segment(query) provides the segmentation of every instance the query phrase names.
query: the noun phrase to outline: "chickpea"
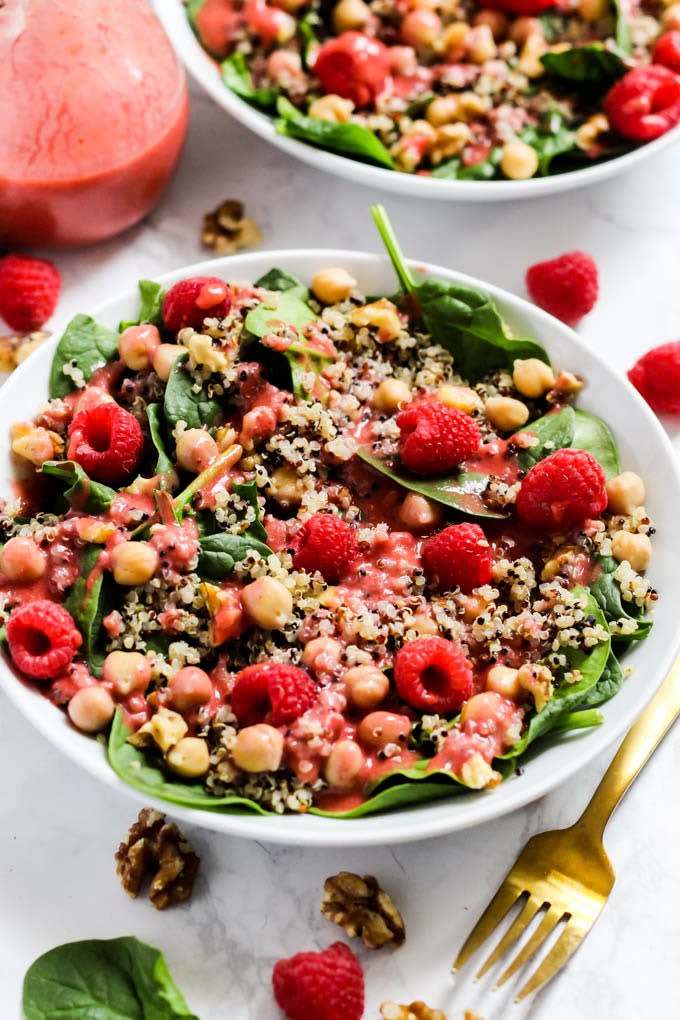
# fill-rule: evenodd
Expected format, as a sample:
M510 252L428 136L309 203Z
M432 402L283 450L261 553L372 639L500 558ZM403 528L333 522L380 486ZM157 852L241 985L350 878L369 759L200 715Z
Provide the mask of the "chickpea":
M579 15L584 21L592 23L599 21L609 12L609 5L608 0L578 0L577 10Z
M501 11L493 10L482 10L474 18L473 25L487 25L491 31L493 37L496 42L500 41L506 38L510 24L508 19Z
M454 597L455 602L465 623L471 623L479 616L484 613L487 606L486 602L480 595L469 595L462 593L457 593Z
M389 48L390 69L394 74L410 76L417 73L418 67L418 62L414 47L396 45Z
M78 398L74 407L74 416L81 411L88 410L106 403L111 403L115 402L113 397L105 390L99 387L91 386L87 386Z
M479 24L471 28L466 40L465 47L469 58L473 63L482 64L495 58L497 50L492 31L488 24Z
M9 539L0 552L0 570L10 582L28 582L36 580L43 576L46 568L46 556L33 539L26 536L16 536Z
M327 636L321 636L308 641L303 650L301 659L302 664L306 666L319 678L330 678L339 670L343 651L342 645L336 640Z
M347 123L350 119L355 106L353 102L336 94L328 94L314 100L309 106L308 115L313 119L328 121L332 123Z
M382 381L377 388L373 396L373 406L379 411L387 413L393 413L399 409L400 405L411 402L412 398L411 390L407 383L402 380L391 378L387 378Z
M182 468L194 474L198 474L211 464L219 454L219 449L215 440L205 429L197 428L187 429L178 436L176 444L177 461Z
M518 699L522 692L522 689L518 679L518 670L500 664L492 667L487 673L486 684L487 690L496 693L512 700Z
M185 348L177 344L171 344L163 343L154 351L152 362L154 372L164 381L167 382L170 376L174 364L178 357L186 352Z
M464 119L461 115L461 105L459 96L455 95L450 95L446 96L439 96L433 99L429 104L426 111L425 116L427 120L432 126L437 127Z
M509 39L519 47L523 47L527 41L529 37L534 36L544 37L543 29L540 22L537 18L525 16L513 20L509 29Z
M618 562L627 561L635 572L641 572L645 570L650 562L652 550L651 542L648 536L642 533L636 534L624 531L618 531L612 539L612 555Z
M501 431L513 431L525 424L529 416L529 409L523 402L509 397L498 396L487 399L484 406L486 416L490 424Z
M103 665L103 678L112 683L114 690L119 696L126 697L130 694L146 690L151 678L151 666L149 660L139 652L114 651L108 654Z
M528 144L520 140L504 143L502 148L500 165L503 172L506 177L513 180L524 180L533 177L538 167L538 157L536 151Z
M322 270L315 274L311 281L311 287L314 294L322 303L331 305L344 301L349 298L353 289L358 285L356 280L346 269L333 267Z
M12 451L18 456L29 461L38 467L55 456L55 448L50 433L42 427L31 427L25 434L17 436L12 442Z
M349 700L354 707L365 710L375 709L387 696L390 686L389 680L385 673L373 665L365 664L348 669L344 674L342 679L346 686Z
M376 711L365 716L358 728L358 734L361 741L368 746L379 749L388 744L394 744L405 745L411 730L411 721L407 716L384 711Z
M437 43L437 50L449 58L453 58L462 53L466 46L471 27L467 22L459 21L451 24L444 29Z
M267 74L271 79L279 84L301 77L302 73L302 61L299 54L290 50L276 50L267 57Z
M67 712L72 723L81 731L87 733L96 733L101 731L111 722L115 709L113 699L106 689L98 685L92 685L80 689L76 692L68 703Z
M410 531L419 532L430 530L443 522L444 512L439 504L417 493L410 492L405 498L399 510L399 519Z
M412 627L420 636L431 635L439 635L439 628L435 620L424 611L416 612L413 620Z
M665 31L676 30L680 30L680 3L674 3L665 10L661 16L661 23L662 27Z
M606 482L606 488L608 499L608 508L612 513L628 515L636 508L644 504L645 496L645 487L642 478L633 471L626 471Z
M119 338L118 345L119 354L121 359L129 369L136 371L148 370L151 366L154 354L161 344L159 331L155 325L147 323L128 327L123 331Z
M354 740L345 739L339 741L334 745L326 762L324 773L327 782L331 789L348 789L353 786L364 764L364 755L358 744Z
M298 507L302 501L303 489L298 472L292 466L283 466L274 470L271 475L270 483L267 490L268 495L272 496L280 506L287 508Z
M513 382L517 390L523 395L530 398L537 398L542 396L551 389L555 381L555 377L552 369L549 365L537 358L519 359L514 361L513 370Z
M471 722L482 724L496 718L503 703L501 695L494 691L487 691L472 696L464 703L460 715L460 721L462 725Z
M213 693L213 684L209 675L203 670L197 667L188 666L182 668L171 677L168 686L171 703L178 712L182 713L191 711L209 703Z
M405 44L413 47L417 52L421 52L432 47L441 32L442 24L440 17L433 11L425 7L421 7L410 11L405 15L401 23L400 34L402 40Z
M187 778L197 778L206 774L210 764L210 754L207 742L203 739L198 737L183 737L166 753L166 761L169 768L177 774Z
M447 406L456 408L468 414L481 407L481 401L478 395L472 388L464 386L446 384L439 387L436 392L438 399Z
M364 0L340 0L333 9L331 17L333 27L336 33L340 34L345 31L356 30L361 31L371 21L371 10Z
M235 765L244 771L254 773L275 771L280 767L283 755L284 739L281 732L268 724L261 723L246 727L238 732L232 750L232 755Z
M401 331L401 321L395 305L387 299L381 298L373 303L354 309L351 315L352 324L359 327L374 327L377 332L377 338L379 342L384 343L389 342L397 337Z
M263 576L245 586L241 592L241 603L255 625L267 630L282 630L291 618L293 607L292 593L279 581L269 576Z
M159 563L159 558L157 550L147 542L139 541L127 541L115 546L111 552L110 558L114 579L117 584L125 586L136 586L146 584L156 573Z

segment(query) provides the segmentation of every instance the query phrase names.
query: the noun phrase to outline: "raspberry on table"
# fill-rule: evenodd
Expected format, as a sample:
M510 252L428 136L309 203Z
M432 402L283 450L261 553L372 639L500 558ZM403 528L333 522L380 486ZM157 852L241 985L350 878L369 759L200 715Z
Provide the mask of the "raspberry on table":
M629 380L647 402L657 413L680 414L680 340L656 346L643 355L627 373Z
M546 261L535 264L528 269L526 275L526 287L533 301L542 308L568 325L575 326L594 306L597 300L599 291L598 271L595 261L583 251L572 251Z
M434 399L412 403L397 415L396 422L401 432L399 453L402 462L412 473L422 476L446 475L478 450L481 440L481 435L478 425L470 415Z
M601 466L591 454L585 451L566 448L559 450L537 463L527 474L521 484L516 503L517 515L527 524L548 531L565 531L580 526L586 519L599 516L607 505L606 479Z
M680 122L680 79L667 67L655 63L634 68L617 81L604 98L603 108L613 130L626 139L643 142L652 140L664 134Z
M305 670L288 664L275 662L263 662L246 667L238 673L231 694L231 707L241 726L249 726L265 721L275 727L289 725L314 705L318 696L318 687Z
M121 483L134 472L140 463L144 448L144 437L137 419L130 413L115 403L107 402L79 412L74 418L69 428L68 458L77 462L92 479L109 484Z
M364 975L360 964L347 945L339 941L320 952L301 952L288 959L280 960L274 966L272 982L276 1002L289 1020L361 1020L364 1009Z
M231 307L231 291L227 284L219 278L207 276L201 276L180 281L169 288L163 299L161 314L164 325L171 332L175 334L184 328L189 327L200 330L206 317L221 318L227 315Z
M349 564L360 553L354 527L335 515L318 513L309 518L294 538L293 548L294 552L293 565L296 570L304 570L310 573L316 571L320 572L326 582L335 583L346 573Z
M46 599L38 599L15 608L10 615L6 629L8 645L12 660L21 672L33 678L44 680L55 678L69 666L82 642L82 638L71 616L63 606Z
M480 525L468 522L450 526L424 542L422 553L426 575L441 590L450 591L457 587L464 593L468 593L478 586L488 584L492 578L493 551Z
M29 333L40 328L52 315L57 303L61 286L61 277L55 266L49 261L19 254L11 254L0 259L0 314L10 328L19 333Z
M394 681L401 698L412 707L433 713L448 714L458 711L462 705L474 692L472 666L463 648L457 644L438 636L424 636L404 644L396 654L394 666Z

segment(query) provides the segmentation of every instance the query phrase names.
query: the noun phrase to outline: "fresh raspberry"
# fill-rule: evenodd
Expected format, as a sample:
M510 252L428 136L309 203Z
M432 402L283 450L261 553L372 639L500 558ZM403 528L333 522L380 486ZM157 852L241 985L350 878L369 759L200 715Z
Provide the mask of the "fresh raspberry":
M680 414L680 340L656 346L643 355L628 372L628 378L651 407L659 413Z
M293 722L313 706L318 696L318 687L305 670L286 664L270 661L247 666L237 674L231 697L232 709L242 727L266 721L274 726L284 726Z
M69 666L82 642L82 638L67 610L58 604L46 599L39 599L22 605L12 611L6 626L7 639L12 660L21 672L36 679L52 679Z
M424 476L445 475L477 451L481 441L481 433L474 419L469 415L455 408L446 406L437 399L412 403L397 415L396 422L400 430L400 456L403 464L414 474Z
M68 458L77 461L92 479L106 483L120 483L132 474L139 465L144 447L144 439L141 428L136 418L123 408L111 401L79 412L74 418L69 428Z
M575 326L595 305L599 290L597 265L590 256L580 251L573 251L532 266L526 272L526 287L533 301L543 309L570 326Z
M308 519L295 537L293 565L295 569L310 572L319 571L326 582L336 583L346 571L349 563L358 555L359 549L354 529L346 522L336 516L318 513Z
M57 303L61 286L60 273L50 261L17 254L11 254L0 259L0 314L10 328L19 333L28 333L41 327L52 315Z
M663 66L678 74L680 73L680 31L676 30L671 30L661 35L657 40L653 50L652 59L654 64Z
M184 328L189 327L200 330L206 317L221 318L227 315L231 307L231 291L225 282L216 277L202 276L183 280L170 287L163 300L161 313L164 325L171 332L175 334Z
M533 16L538 15L547 10L556 6L555 0L481 0L481 6L484 8L498 10L510 14L520 16Z
M668 68L655 64L634 68L617 81L605 97L603 107L612 128L626 139L643 142L652 140L664 134L680 122L680 79Z
M219 59L224 59L232 48L240 30L242 30L244 18L242 11L236 10L233 0L204 0L201 6L193 15L193 24L203 46L212 54Z
M346 944L337 941L322 952L301 952L288 959L280 960L275 964L272 977L273 990L276 1002L289 1020L361 1020L364 1009L364 976L359 962Z
M319 48L313 68L314 73L319 79L325 93L338 95L353 102L360 109L372 105L385 87L390 67L390 55L388 47L374 37L357 31L347 31L326 42Z
M396 654L394 666L394 680L401 698L409 705L415 708L435 713L447 714L457 712L465 701L474 693L472 666L461 646L443 638L435 636L425 636L404 644Z
M535 464L523 479L516 501L517 513L524 522L532 526L550 531L564 531L581 525L586 519L598 516L607 506L606 480L601 466L590 453L581 450L561 449Z
M456 587L468 594L473 588L489 583L492 575L493 555L491 547L481 527L473 522L450 526L426 541L423 546L422 554L426 574L441 590L450 591Z

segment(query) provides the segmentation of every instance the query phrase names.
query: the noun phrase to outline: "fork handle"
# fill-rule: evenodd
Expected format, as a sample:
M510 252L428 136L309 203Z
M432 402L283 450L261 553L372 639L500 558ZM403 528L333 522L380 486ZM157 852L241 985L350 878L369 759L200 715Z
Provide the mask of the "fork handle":
M673 665L663 684L646 709L629 731L612 762L575 827L586 829L590 835L602 837L606 825L612 813L636 777L680 714L680 655Z

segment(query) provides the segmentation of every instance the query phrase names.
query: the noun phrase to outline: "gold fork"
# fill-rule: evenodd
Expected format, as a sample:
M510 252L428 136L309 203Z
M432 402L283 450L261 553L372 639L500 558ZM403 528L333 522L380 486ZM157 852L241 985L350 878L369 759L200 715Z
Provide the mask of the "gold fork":
M655 697L628 733L582 816L569 828L537 834L530 839L467 939L453 965L453 973L460 969L501 923L515 903L523 899L523 907L475 977L480 978L514 945L540 910L546 909L537 928L496 982L496 987L501 986L537 953L561 921L567 922L546 956L518 993L516 1001L523 999L553 977L568 960L596 921L614 884L615 874L602 842L605 827L613 811L680 713L680 656Z

